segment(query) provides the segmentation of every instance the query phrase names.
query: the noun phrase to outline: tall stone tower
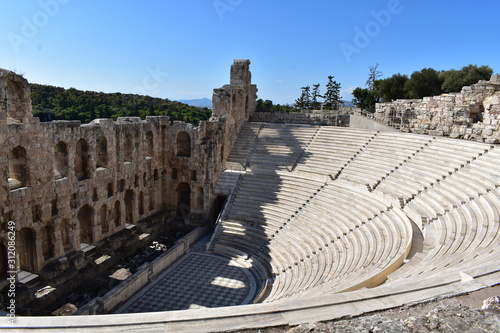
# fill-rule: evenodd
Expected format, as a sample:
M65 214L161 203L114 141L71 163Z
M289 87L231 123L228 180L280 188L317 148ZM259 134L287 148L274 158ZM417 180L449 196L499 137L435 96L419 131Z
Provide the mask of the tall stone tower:
M236 59L232 64L230 74L230 84L214 90L212 102L213 108L213 115L226 118L225 135L222 157L222 162L225 163L243 123L249 120L250 116L255 110L255 104L257 97L257 86L251 83L250 60L241 60Z

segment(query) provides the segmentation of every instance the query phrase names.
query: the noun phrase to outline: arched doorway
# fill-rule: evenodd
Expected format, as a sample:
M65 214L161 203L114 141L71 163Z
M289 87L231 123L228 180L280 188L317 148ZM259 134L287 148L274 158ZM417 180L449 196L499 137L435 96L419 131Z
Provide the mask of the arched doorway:
M36 251L36 235L35 231L30 228L23 228L19 231L18 242L18 248L17 252L18 258L18 265L21 270L34 273L36 269L35 261Z
M93 235L93 209L89 205L85 205L79 210L78 215L78 219L80 226L80 238L81 242L88 244L92 244L94 242Z
M186 216L190 213L191 205L191 190L189 184L185 183L180 183L177 188L177 210L178 214L180 214L184 216Z

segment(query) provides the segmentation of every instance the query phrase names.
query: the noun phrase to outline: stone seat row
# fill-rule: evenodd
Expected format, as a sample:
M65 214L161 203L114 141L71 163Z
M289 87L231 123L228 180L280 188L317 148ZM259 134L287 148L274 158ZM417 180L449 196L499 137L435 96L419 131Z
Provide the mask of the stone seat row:
M500 166L493 161L499 161L500 155L496 151L481 156L433 186L428 188L417 195L410 201L405 208L408 213L415 212L425 221L431 220L460 205L490 190L494 189L500 185L499 179L495 179L500 171ZM414 221L419 221L418 216L415 216Z
M425 228L426 245L423 252L416 259L411 261L391 277L392 280L407 278L437 271L443 267L454 267L464 261L476 261L479 256L497 250L500 239L500 192L497 188L469 201L439 217Z
M262 262L270 261L269 267L277 276L284 275L277 280L293 281L292 285L276 283L277 289L273 288L276 297L281 297L285 294L292 294L328 279L324 277L344 274L349 271L353 271L370 266L370 262L381 262L380 258L391 258L391 250L397 250L400 246L380 246L392 242L390 237L395 235L395 241L405 238L393 230L379 231L380 227L363 226L365 222L357 222L349 221L350 204L353 200L353 193L363 197L355 207L351 219L361 221L367 221L388 208L386 204L375 200L368 200L364 198L368 193L359 193L353 188L346 189L328 185L319 194L306 205L304 210L299 213L291 221L286 223L272 235L265 234L270 231L266 228L250 228L245 223L235 222L223 222L226 228L231 224L235 233L230 232L231 228L226 229L226 234L218 238L226 246L243 249L244 252ZM336 251L345 251L345 247L350 248L349 255L357 255L347 260L338 260L340 272L336 273L331 268L335 254L331 252L336 247ZM265 218L267 226L275 221L280 224L284 217L269 216ZM333 203L344 209L340 209L332 215L326 207ZM348 234L353 234L346 239L347 245L343 246L336 244L331 248L332 243L338 242ZM368 244L378 244L378 251L370 248ZM337 218L343 215L342 219L336 218L337 226L331 221L334 214ZM361 248L369 249L363 257ZM262 242L256 241L260 234ZM322 216L318 215L318 211L323 211ZM357 264L348 265L348 261ZM241 216L248 218L248 213ZM257 248L264 249L257 252ZM389 211L388 216L394 213ZM345 254L341 259L346 259Z
M309 261L299 262L297 266L276 276L273 288L273 292L268 299L270 301L293 295L308 290L318 289L345 288L352 287L354 282L359 283L370 280L374 281L386 266L391 266L394 261L401 261L405 257L409 242L402 247L402 243L410 238L408 227L402 229L397 216L392 210L385 215L379 216L344 235L332 242L329 247L323 247L315 257L321 259L325 254L329 254L328 259L323 260L324 267L320 267L313 271L307 269L306 265ZM286 286L290 282L296 279L289 276L298 274L307 275L298 281L307 281L303 284L296 283ZM323 224L327 224L331 221L320 220ZM377 279L385 279L384 276ZM404 213L398 216L403 217Z

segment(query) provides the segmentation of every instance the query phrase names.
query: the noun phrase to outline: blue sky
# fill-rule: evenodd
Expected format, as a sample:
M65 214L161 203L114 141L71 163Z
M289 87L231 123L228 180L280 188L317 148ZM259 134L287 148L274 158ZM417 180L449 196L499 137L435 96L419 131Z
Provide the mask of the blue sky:
M396 73L408 74L426 67L441 69L460 68L467 64L490 65L497 74L500 70L500 33L497 26L500 3L496 0L463 1L397 0L348 1L326 0L154 0L146 1L110 0L103 1L87 0L5 0L0 3L0 67L23 73L30 82L108 92L139 93L173 99L211 98L213 89L229 83L229 69L233 59L250 59L254 83L258 85L260 98L272 100L276 103L292 103L299 95L302 86L320 83L323 90L329 74L342 84L344 98L351 99L350 90L365 84L369 67L377 63L385 78Z

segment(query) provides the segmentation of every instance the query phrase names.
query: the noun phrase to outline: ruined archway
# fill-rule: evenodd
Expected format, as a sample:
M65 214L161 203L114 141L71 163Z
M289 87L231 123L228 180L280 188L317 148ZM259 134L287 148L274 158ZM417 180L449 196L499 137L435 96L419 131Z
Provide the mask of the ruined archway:
M25 148L18 146L10 151L9 158L9 170L8 181L10 189L14 189L22 187L27 186L28 173L27 169L27 156Z
M177 212L182 215L186 215L190 213L191 205L191 189L188 183L180 183L177 188Z
M81 139L76 143L76 148L74 164L74 169L76 177L80 180L90 178L89 161L89 151L88 144L85 139Z
M35 260L36 256L36 234L34 230L30 228L22 228L19 232L17 237L18 247L17 253L18 257L18 263L19 269L24 271L31 272L35 272L36 270Z
M62 141L61 141L56 145L55 150L55 157L54 174L54 178L56 179L60 179L68 176L68 148L66 143Z
M190 136L187 132L183 131L182 131L178 133L176 141L177 155L177 156L184 157L190 157L191 155L191 140Z
M108 156L107 139L103 136L98 139L96 143L96 167L99 168L107 168L108 166Z
M79 210L78 215L78 219L80 226L80 240L82 243L91 244L94 242L93 231L93 209L89 205L85 205Z

